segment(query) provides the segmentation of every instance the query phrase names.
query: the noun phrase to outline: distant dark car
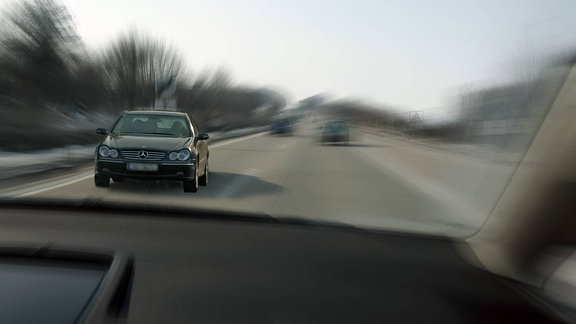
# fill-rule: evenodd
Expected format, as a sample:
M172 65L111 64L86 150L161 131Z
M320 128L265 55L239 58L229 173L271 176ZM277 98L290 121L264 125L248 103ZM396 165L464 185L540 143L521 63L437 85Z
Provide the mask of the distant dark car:
M270 134L273 135L292 135L293 132L292 125L291 121L287 118L283 118L277 120L273 122L270 128Z
M209 169L208 164L209 152L207 142L209 134L201 133L193 119L187 113L149 110L124 112L116 122L110 131L102 128L97 129L97 133L106 136L96 149L95 178L95 186L100 187L108 187L111 179L117 182L121 182L125 179L155 180L175 180L182 181L184 192L196 192L199 185L207 186Z
M325 121L321 129L320 140L322 144L327 143L344 143L348 144L350 139L350 132L348 124L344 121L340 120L328 120L330 121Z

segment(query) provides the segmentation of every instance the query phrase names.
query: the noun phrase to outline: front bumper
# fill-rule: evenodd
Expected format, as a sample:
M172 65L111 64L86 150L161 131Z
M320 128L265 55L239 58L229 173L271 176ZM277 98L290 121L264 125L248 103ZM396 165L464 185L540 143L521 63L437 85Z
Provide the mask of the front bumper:
M134 163L134 161L112 160L105 160L97 159L95 163L95 175L111 177L120 177L128 179L153 180L192 180L195 176L195 161L185 163L165 162L151 162L147 164L157 164L157 171L136 171L128 170L127 165L129 163Z
M333 143L342 142L346 142L349 140L349 136L346 134L323 134L321 138L321 141L324 142L335 142Z

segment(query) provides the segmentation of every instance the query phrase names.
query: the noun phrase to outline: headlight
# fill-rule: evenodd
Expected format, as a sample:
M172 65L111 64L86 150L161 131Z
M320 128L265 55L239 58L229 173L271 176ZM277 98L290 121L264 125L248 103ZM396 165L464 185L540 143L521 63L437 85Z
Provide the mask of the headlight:
M190 158L190 152L187 150L180 150L182 151L178 152L178 159L182 161L186 160Z
M100 146L98 150L99 155L102 157L106 157L110 156L111 153L109 148L106 146Z
M184 161L189 159L191 155L189 150L185 149L177 152L171 152L169 155L169 159L172 160L177 160Z
M100 156L105 158L108 157L116 158L119 155L118 150L114 149L110 149L110 148L104 145L103 145L99 147L98 152Z

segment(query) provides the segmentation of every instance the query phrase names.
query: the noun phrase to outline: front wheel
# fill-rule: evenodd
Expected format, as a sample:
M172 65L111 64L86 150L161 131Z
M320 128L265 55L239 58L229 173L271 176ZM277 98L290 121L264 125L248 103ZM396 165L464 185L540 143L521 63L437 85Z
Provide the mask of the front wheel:
M206 161L205 168L204 167L204 172L203 176L199 177L199 185L203 186L207 186L208 185L209 169L208 165L208 161Z
M198 175L198 167L196 163L195 165L194 178L191 180L183 180L183 188L184 192L197 192L198 188L198 184L199 180Z
M110 178L106 176L97 175L96 174L94 178L95 186L98 187L109 187L110 183Z

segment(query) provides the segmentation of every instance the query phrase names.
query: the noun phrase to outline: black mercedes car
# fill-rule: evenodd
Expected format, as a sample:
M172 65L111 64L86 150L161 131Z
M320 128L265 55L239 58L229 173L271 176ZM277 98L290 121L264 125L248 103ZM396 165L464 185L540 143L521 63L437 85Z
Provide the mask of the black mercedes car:
M196 192L199 185L207 186L208 180L208 164L209 152L207 142L209 135L201 132L195 122L188 114L181 112L144 110L137 111L125 111L109 131L103 128L97 129L96 133L107 136L97 147L95 152L96 158L94 179L96 187L108 187L111 179L116 182L121 182L127 179L154 180L177 180L183 182L183 191L188 192Z

